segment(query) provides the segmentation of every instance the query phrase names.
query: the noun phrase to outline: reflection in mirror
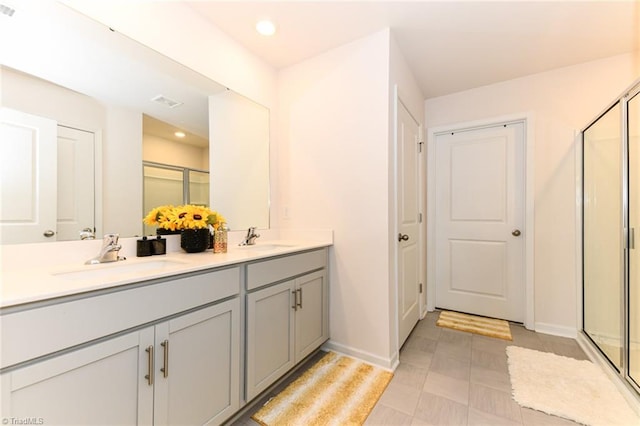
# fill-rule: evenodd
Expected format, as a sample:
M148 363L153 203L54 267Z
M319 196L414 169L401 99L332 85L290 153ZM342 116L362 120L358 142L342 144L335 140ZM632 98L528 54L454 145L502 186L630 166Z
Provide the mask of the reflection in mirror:
M47 241L58 241L80 239L79 232L86 229L93 231L96 227L95 216L95 163L94 158L100 136L95 130L104 127L105 109L98 102L86 96L6 67L0 67L0 79L2 83L2 109L0 123L0 197L0 237L3 244Z
M143 175L144 211L148 212L157 206L191 204L209 206L209 172L189 169L163 164L143 162ZM156 229L144 224L144 235L156 234Z
M232 91L228 91L209 97L211 154L211 197L213 208L224 215L231 229L247 229L252 226L265 229L269 227L269 113L266 108Z
M87 160L91 154L81 154L81 165L95 164L94 177L82 180L94 183L94 194L79 197L94 202L93 225L79 222L68 238L64 236L59 220L53 212L53 224L35 226L29 241L46 241L78 238L78 230L92 226L98 235L107 232L118 232L122 236L141 235L143 211L141 163L146 160L168 164L153 157L163 152L163 148L146 149L143 159L143 128L147 127L147 119L165 122L189 135L199 136L206 140L212 135L220 136L212 142L212 148L202 148L202 164L188 167L213 173L209 205L226 216L232 229L241 229L249 226L268 227L268 160L268 109L245 99L250 108L225 111L226 106L234 107L243 103L226 99L244 99L207 78L56 2L35 5L25 2L12 17L1 17L0 34L3 40L19 40L19 43L4 43L0 56L3 106L52 121L56 138L59 126L94 134L95 161ZM38 162L35 175L48 172L47 182L58 182L49 194L68 202L70 191L69 176L60 176L50 170L41 170ZM2 174L2 205L27 208L34 199L16 200L10 195L21 192L6 188L19 177ZM0 212L0 223L14 220L15 211L9 212L3 208ZM47 212L59 211L67 222L70 209L58 207ZM30 78L33 90L27 92L22 84ZM3 237L2 243L16 243L21 241ZM65 97L54 97L54 92L65 91ZM58 153L71 150L69 142ZM208 164L225 165L217 171ZM53 231L55 237L43 237L47 231ZM64 163L56 169L71 170ZM222 101L211 101L218 93ZM215 127L208 122L219 118ZM208 111L210 102L216 111ZM188 152L194 146L183 145ZM185 166L171 161L170 165ZM243 206L234 204L237 198ZM35 182L22 182L34 186Z

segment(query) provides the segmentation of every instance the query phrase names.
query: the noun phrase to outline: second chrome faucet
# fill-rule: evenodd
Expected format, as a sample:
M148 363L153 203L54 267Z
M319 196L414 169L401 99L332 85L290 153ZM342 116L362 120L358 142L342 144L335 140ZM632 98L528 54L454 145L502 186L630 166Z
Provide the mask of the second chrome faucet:
M239 246L253 245L255 244L255 240L260 237L260 234L256 234L256 227L252 227L248 228L247 233L245 237L239 244Z

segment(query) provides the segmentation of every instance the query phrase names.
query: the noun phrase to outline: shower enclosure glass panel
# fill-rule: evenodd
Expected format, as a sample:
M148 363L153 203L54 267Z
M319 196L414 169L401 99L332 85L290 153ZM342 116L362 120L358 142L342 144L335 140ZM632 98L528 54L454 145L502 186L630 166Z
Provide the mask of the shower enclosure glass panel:
M629 190L629 221L630 237L629 252L629 344L629 377L640 387L640 94L636 94L627 104L628 117L627 130L628 134Z
M622 159L621 108L618 102L583 132L583 140L583 238L585 242L583 249L584 308L583 329L610 361L620 370L622 363L623 334L621 308L623 298L624 268L623 256L622 195Z

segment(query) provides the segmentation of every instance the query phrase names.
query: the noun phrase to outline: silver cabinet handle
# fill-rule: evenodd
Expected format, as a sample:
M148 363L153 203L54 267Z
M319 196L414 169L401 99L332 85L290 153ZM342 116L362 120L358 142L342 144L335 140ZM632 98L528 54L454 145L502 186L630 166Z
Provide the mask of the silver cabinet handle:
M145 379L147 379L148 383L149 386L153 386L154 380L154 349L153 344L145 349L148 355L148 373L149 374L145 375Z
M299 303L298 301L297 305L301 310L302 308L302 289L297 289L296 291L299 295Z
M297 291L293 289L292 294L294 297L293 306L291 307L295 310L293 311L297 311Z
M47 230L43 232L43 236L49 238L54 236L55 234L56 233L52 230Z
M160 370L163 374L163 378L167 378L169 373L168 367L169 363L169 342L168 340L164 340L161 344L163 348L163 366Z
M516 229L512 231L512 235L516 237L520 236L521 235L521 231L518 229Z

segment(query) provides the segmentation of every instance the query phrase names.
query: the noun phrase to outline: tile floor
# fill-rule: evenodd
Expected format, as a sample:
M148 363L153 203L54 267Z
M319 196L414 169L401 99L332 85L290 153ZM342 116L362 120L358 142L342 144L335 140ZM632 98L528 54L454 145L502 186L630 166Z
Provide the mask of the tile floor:
M515 345L581 359L588 359L575 340L536 333L511 323L512 342L447 329L435 326L439 312L432 312L423 320L418 323L400 352L400 363L391 382L366 421L366 425L561 425L577 425L564 419L521 407L512 400L505 347L509 345ZM234 426L253 426L258 425L250 417L251 411L235 422ZM277 389L271 395L277 394ZM259 403L253 411L259 408Z
M588 359L575 340L532 332L519 325L511 324L512 342L439 327L435 324L440 313L434 311L418 324L401 350L400 363L391 382L367 420L366 425L572 425L577 423L526 408L522 408L512 399L505 346L515 345L581 359Z

